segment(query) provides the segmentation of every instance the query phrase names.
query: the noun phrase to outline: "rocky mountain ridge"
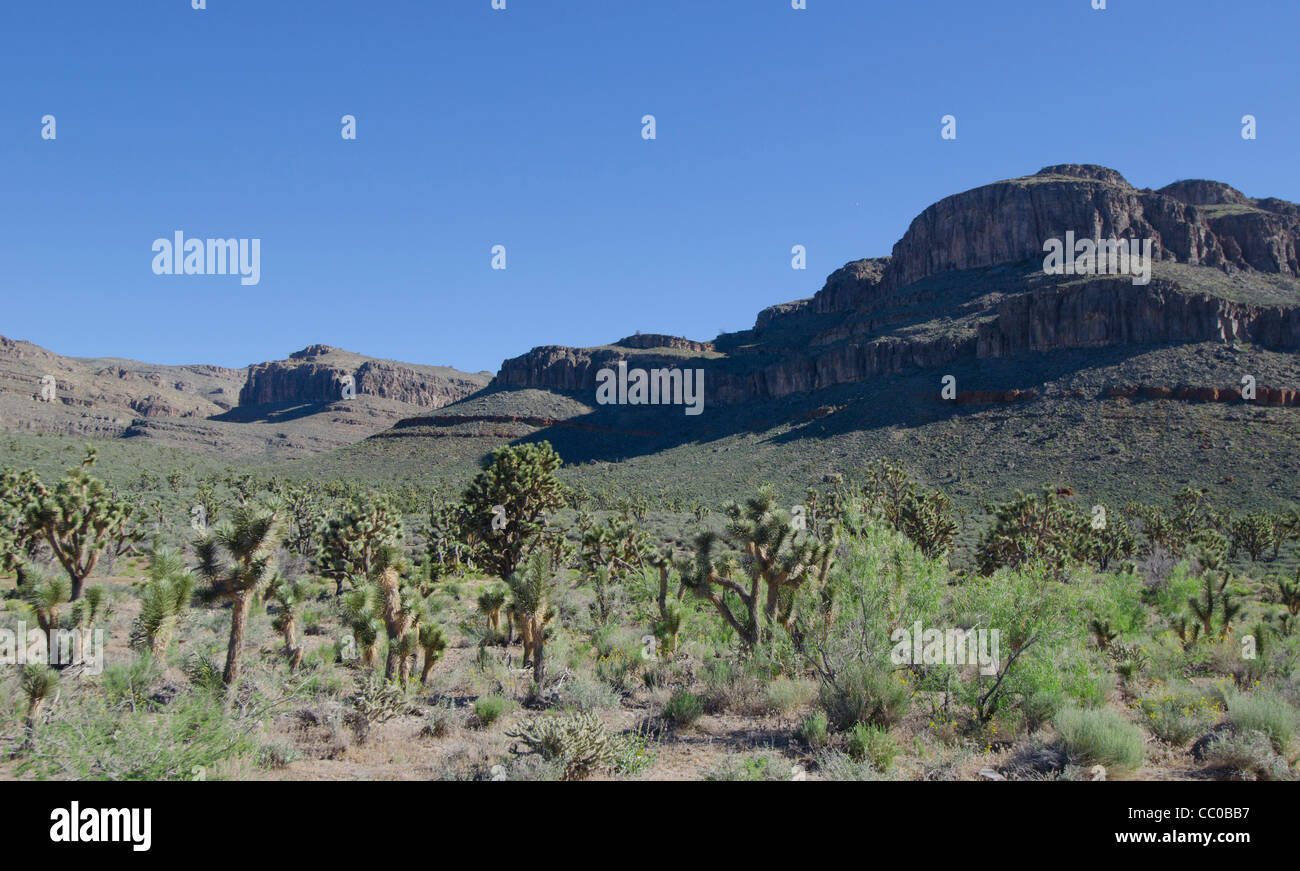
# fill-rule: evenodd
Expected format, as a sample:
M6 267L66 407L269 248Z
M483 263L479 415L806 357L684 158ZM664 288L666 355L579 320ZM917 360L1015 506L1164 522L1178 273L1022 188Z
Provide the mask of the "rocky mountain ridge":
M707 401L729 404L768 400L913 369L934 369L963 358L984 359L1060 349L1201 342L1249 343L1271 350L1300 352L1300 206L1276 198L1252 199L1220 181L1178 181L1157 191L1133 188L1117 171L1097 166L1066 164L948 197L921 212L887 258L856 260L833 272L814 297L763 309L751 330L719 336L710 347L716 352L680 357L687 340L627 342L596 348L540 347L504 363L492 386L573 391L594 390L596 372L622 358L637 366L704 367ZM1151 239L1154 279L1147 285L1133 285L1130 276L1050 276L1042 274L1043 242L1069 232L1081 238Z

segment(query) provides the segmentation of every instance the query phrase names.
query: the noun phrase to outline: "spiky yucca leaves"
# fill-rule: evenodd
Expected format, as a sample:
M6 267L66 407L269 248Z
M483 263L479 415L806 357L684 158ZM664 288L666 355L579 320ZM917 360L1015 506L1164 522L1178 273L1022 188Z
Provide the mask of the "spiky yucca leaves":
M379 640L385 634L385 628L380 615L382 611L382 596L377 587L368 585L349 591L342 596L342 617L358 648L361 664L367 667L374 667L377 657Z
M652 633L655 637L660 651L663 655L671 658L676 652L678 644L678 638L682 621L682 613L681 604L677 601L671 601L667 605L661 618L652 624Z
M563 507L567 490L555 475L563 462L548 442L544 442L503 447L493 452L464 494L463 501L468 514L467 527L482 543L480 561L494 575L503 579L514 573L528 555L541 545L539 540L545 527L544 515Z
M592 713L571 713L566 715L537 718L506 732L507 736L515 739L528 750L521 752L516 744L510 750L517 754L522 752L535 753L545 760L563 763L565 780L580 779L595 771L612 769L616 763L617 755L607 731L599 719Z
M64 575L50 572L38 567L33 566L29 568L27 581L22 589L22 599L33 609L39 628L48 636L57 627L62 607L70 600L71 588L71 581Z
M420 624L418 631L418 643L424 655L421 677L421 683L425 684L434 665L441 659L446 647L446 637L442 629L437 624L430 621Z
M550 554L542 549L531 554L523 568L511 574L506 580L512 596L509 612L520 633L524 651L524 665L532 664L535 682L540 688L545 678L545 643L546 627L556 614L549 602L554 590L555 576Z
M29 735L34 728L44 703L56 689L59 679L58 671L43 664L28 664L23 669L20 681L21 689L27 701L26 729Z
M1112 562L1130 559L1137 552L1137 540L1132 528L1125 517L1117 512L1106 516L1104 525L1100 529L1092 527L1091 520L1086 531L1080 526L1080 534L1083 539L1079 551L1081 556L1096 563L1099 571L1104 572L1110 568Z
M865 481L858 494L836 494L830 511L818 512L816 503L807 506L813 513L814 528L825 527L817 519L817 513L838 515L841 522L847 519L845 502L861 500L865 515L879 517L909 538L929 560L948 552L957 529L951 502L941 490L924 490L902 467L883 459L869 463L865 470ZM824 528L820 534L832 533L834 528Z
M313 590L312 585L300 580L290 580L277 572L268 585L266 597L268 602L273 602L278 606L278 610L272 620L272 627L283 636L291 673L297 670L304 656L304 649L298 638L297 624L302 604L310 598Z
M127 540L137 540L142 534L130 528L134 507L131 502L117 498L110 494L103 482L89 475L85 468L93 460L90 456L84 467L69 469L52 491L40 485L26 508L26 524L45 540L71 580L71 599L75 601L81 597L85 580L93 570L105 548L112 544L120 548Z
M1095 642L1099 649L1105 651L1118 636L1118 633L1112 629L1109 621L1098 618L1093 618L1090 622L1090 630L1093 636Z
M596 594L593 610L597 625L603 625L611 618L613 584L621 582L633 573L641 571L655 556L647 535L641 531L632 515L627 512L610 517L601 525L585 512L579 516L578 524L581 534L581 542L578 556L584 580L591 583Z
M34 470L23 470L5 469L0 474L0 568L15 573L17 586L21 588L25 581L30 563L36 558L43 541L38 529L28 523L27 506L43 488Z
M981 574L988 575L1002 567L1015 568L1031 564L1038 564L1059 575L1069 561L1082 559L1091 530L1088 518L1063 501L1062 497L1052 488L1044 488L1040 494L1030 495L1019 491L1011 502L988 507L995 519L981 539L977 554L977 566Z
M351 496L340 516L329 518L321 525L318 564L321 576L336 581L336 595L341 595L345 581L360 585L370 578L377 558L381 552L396 545L404 535L402 515L387 497L381 495Z
M477 608L485 616L490 630L494 633L500 633L501 611L506 601L507 592L504 587L494 585L482 591L477 598Z
M743 504L731 503L723 509L729 521L725 537L707 530L696 538L696 560L678 565L685 587L711 604L740 637L743 646L751 651L762 639L760 612L770 626L790 627L796 591L810 580L816 586L823 585L833 560L834 543L821 541L794 529L791 515L777 505L772 489L767 486ZM734 608L738 602L743 611Z
M420 644L420 630L425 623L432 620L433 608L430 598L432 582L415 572L396 547L385 547L375 554L370 574L362 587L345 596L344 615L363 651L363 658L368 665L373 663L377 653L378 640L381 634L389 640L384 677L405 684L409 679L415 655L424 649L428 666L429 649ZM435 662L440 653L439 649L432 653Z
M1277 533L1274 515L1267 511L1259 510L1234 518L1230 527L1231 553L1234 557L1239 550L1248 554L1252 562L1257 561L1264 552L1275 545Z
M87 628L93 625L96 620L105 615L107 600L105 589L101 586L86 588L82 598L72 603L70 616L72 624L78 628Z
M1212 638L1216 614L1220 618L1218 632L1219 637L1226 638L1232 634L1232 621L1240 611L1242 607L1226 589L1231 578L1231 574L1206 571L1202 579L1203 584L1200 595L1188 597L1188 603L1192 616L1199 625L1199 637Z
M430 519L426 531L426 563L429 567L430 577L436 580L463 568L473 568L482 543L477 529L471 520L467 507L460 503L448 503L432 506L430 513Z
M199 560L198 574L207 584L199 593L206 600L226 599L232 603L231 630L223 680L228 687L238 679L249 608L256 593L274 574L274 554L283 533L283 526L276 513L254 505L243 505L236 508L231 519L213 526L194 546Z
M173 548L159 548L154 553L141 590L141 608L132 631L133 644L147 648L155 660L162 662L181 616L189 606L195 585L194 575L186 565L180 552Z
M1300 613L1300 569L1297 569L1295 580L1288 580L1284 578L1274 578L1270 596L1276 603L1285 607L1289 615L1294 616Z

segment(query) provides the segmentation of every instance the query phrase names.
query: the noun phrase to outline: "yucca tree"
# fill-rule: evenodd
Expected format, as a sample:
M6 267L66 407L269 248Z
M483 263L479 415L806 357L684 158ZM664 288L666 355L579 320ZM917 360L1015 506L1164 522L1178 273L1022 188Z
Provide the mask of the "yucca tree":
M1016 568L1031 563L1040 564L1059 576L1069 560L1081 558L1092 530L1087 517L1064 501L1053 488L1044 488L1040 494L1034 495L1017 492L1013 501L988 508L994 516L994 522L982 536L976 556L978 571L987 576L1002 567Z
M370 576L380 553L396 545L403 538L403 523L401 514L387 497L375 494L350 497L341 514L327 519L320 528L318 566L321 576L332 579L336 582L336 595L341 595L344 583L349 581L356 585L364 583Z
M541 546L540 539L545 526L545 515L562 507L566 500L566 488L555 474L563 464L561 459L548 442L502 447L495 451L464 493L463 500L466 510L466 531L473 534L481 543L481 562L493 575L504 579L515 571L532 551Z
M112 544L119 549L128 539L137 540L141 533L129 529L134 508L131 502L114 497L101 481L91 476L84 467L69 470L52 491L40 485L26 509L26 523L43 538L71 580L71 599L75 601L81 597L85 580L93 570L105 548ZM93 462L93 457L88 455L86 466Z
M501 611L506 601L506 589L495 585L482 591L477 599L478 610L485 616L490 630L494 633L500 633Z
M291 673L295 671L300 665L304 655L304 649L298 637L297 626L302 604L310 598L312 591L311 585L300 580L292 581L277 572L267 587L266 600L278 604L278 611L272 620L272 627L283 636Z
M379 591L382 618L389 641L385 667L385 677L390 680L397 678L404 684L409 676L411 658L416 648L413 635L424 614L424 592L410 576L410 567L395 548L386 548L377 558L370 580Z
M441 652L434 635L421 632L432 619L432 608L429 602L432 582L413 570L397 547L386 547L375 554L370 574L361 586L344 596L344 616L363 652L363 663L373 665L377 657L378 642L381 635L387 637L388 649L385 664L385 678L405 684L409 679L415 656L422 648L426 654L426 665L430 668Z
M630 513L610 516L603 524L597 524L592 517L584 512L579 518L578 525L581 532L581 542L578 555L583 577L592 584L596 594L594 607L596 622L602 625L610 619L612 607L611 597L612 585L623 581L632 573L641 571L655 556L647 535L640 530Z
M1276 578L1273 582L1272 598L1279 604L1285 607L1289 615L1294 616L1300 613L1300 569L1297 569L1295 580L1288 580L1284 578Z
M777 505L772 488L765 487L743 504L731 502L723 509L729 521L725 537L708 530L697 537L695 560L679 564L684 586L711 604L740 637L743 647L752 651L762 640L761 622L789 628L796 590L811 580L816 587L823 584L833 562L833 542L825 542L795 530L790 514ZM737 602L744 611L733 608Z
M153 554L141 593L141 607L133 634L141 644L146 645L155 660L162 661L181 617L189 606L195 585L195 578L179 551L173 548L159 548Z
M554 590L555 574L549 553L543 550L536 550L530 555L524 567L508 576L506 580L512 596L510 611L514 623L518 626L524 650L524 665L532 664L535 683L540 687L545 678L545 641L546 627L555 616L555 611L549 603Z
M39 627L48 637L58 625L61 609L70 601L71 583L67 577L34 566L29 568L28 579L22 590L22 598L33 610Z
M40 479L33 470L4 469L0 474L0 568L14 572L17 586L21 588L26 580L29 565L34 561L43 542L38 529L33 528L28 521L27 507L41 489Z
M379 640L385 634L385 628L380 615L382 611L382 597L376 586L364 585L343 594L342 601L342 618L358 648L361 664L367 667L375 665L378 653Z
M441 659L447 643L444 631L435 623L430 621L422 624L418 630L418 643L424 654L423 666L421 676L421 683L425 684L434 665Z
M42 708L45 702L56 689L59 679L59 673L45 664L29 664L24 667L21 678L21 689L28 703L25 726L29 742Z
M251 504L237 507L231 519L217 524L194 545L199 561L198 574L208 585L201 593L206 600L225 599L232 603L231 631L223 680L228 687L238 679L249 607L258 590L274 575L274 555L282 533L282 523L274 512Z

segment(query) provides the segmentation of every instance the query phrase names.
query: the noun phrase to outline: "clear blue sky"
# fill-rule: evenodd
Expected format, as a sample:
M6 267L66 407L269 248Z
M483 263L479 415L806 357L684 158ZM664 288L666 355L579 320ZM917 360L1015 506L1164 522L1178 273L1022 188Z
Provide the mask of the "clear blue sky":
M6 0L0 8L0 333L73 355L244 366L320 342L393 359L495 371L501 360L542 344L597 345L640 330L704 338L750 326L761 307L814 294L827 274L852 258L885 255L920 209L948 194L1064 161L1109 164L1141 188L1190 177L1223 179L1250 194L1300 200L1299 5L1295 0L1110 0L1104 12L1084 0L809 0L807 11L792 11L788 0L511 0L503 13L484 0L214 0L195 12L187 0ZM191 236L260 237L262 284L247 288L231 277L156 277L151 242L179 229ZM958 141L940 140L940 116L958 116ZM1242 141L1240 118L1258 116L1259 140ZM808 246L808 271L789 268L794 244ZM344 113L358 117L358 140L339 137ZM507 245L508 270L490 269L494 244ZM642 141L640 119L655 114L659 139ZM39 137L44 114L57 116L57 141Z

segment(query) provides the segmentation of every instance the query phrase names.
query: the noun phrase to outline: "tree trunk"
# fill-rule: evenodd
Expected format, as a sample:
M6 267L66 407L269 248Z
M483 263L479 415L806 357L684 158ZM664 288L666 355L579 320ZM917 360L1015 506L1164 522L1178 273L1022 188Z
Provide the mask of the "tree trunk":
M539 632L535 640L533 651L533 674L535 682L540 692L544 679L545 675L544 645Z
M249 592L244 592L235 597L232 607L232 616L231 631L225 668L223 675L223 681L228 686L232 685L238 678L241 654L245 635L245 627L251 598Z

